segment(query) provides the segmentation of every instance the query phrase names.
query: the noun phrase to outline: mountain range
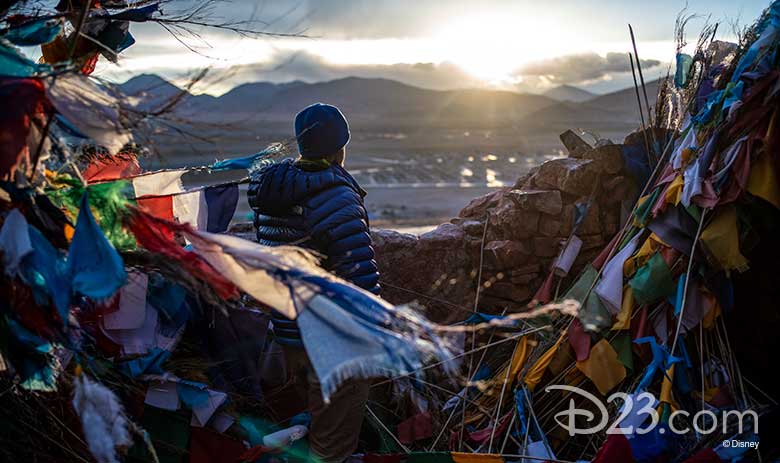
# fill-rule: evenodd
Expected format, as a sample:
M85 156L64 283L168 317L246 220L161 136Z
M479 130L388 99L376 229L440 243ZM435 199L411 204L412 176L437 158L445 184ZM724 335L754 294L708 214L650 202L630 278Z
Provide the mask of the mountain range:
M200 122L233 124L238 128L231 134L217 134L247 140L288 137L290 124L297 111L315 102L324 102L337 105L347 116L352 127L360 130L364 137L383 139L400 134L407 138L405 148L448 148L529 146L543 150L558 146L557 134L569 128L588 130L606 137L619 138L638 127L640 122L634 87L603 95L596 95L574 87L562 86L541 95L486 89L433 90L410 86L390 79L349 77L325 82L307 83L298 81L280 84L265 82L243 84L218 97L206 94L185 94L175 110L179 118ZM163 106L182 90L159 76L146 74L136 76L118 86L138 108L150 110ZM647 84L648 95L652 99L658 92L659 80ZM454 138L478 132L483 136L478 140L473 137L459 141Z

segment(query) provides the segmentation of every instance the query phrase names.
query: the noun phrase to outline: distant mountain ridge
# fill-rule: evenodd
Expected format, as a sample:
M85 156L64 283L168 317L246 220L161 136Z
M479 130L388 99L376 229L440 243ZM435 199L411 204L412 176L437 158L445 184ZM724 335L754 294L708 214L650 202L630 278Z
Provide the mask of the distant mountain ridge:
M599 96L598 95L583 89L574 86L566 85L559 85L541 94L545 96L560 102L572 102L579 103L591 100Z
M337 105L349 116L350 120L381 125L384 120L398 126L431 127L515 127L519 129L585 127L616 122L626 125L638 119L635 91L631 88L603 95L596 95L576 87L562 86L541 95L484 89L433 90L416 87L389 79L348 77L325 82L307 83L298 81L280 84L265 82L243 84L218 97L207 95L185 95L176 110L192 119L217 120L254 118L263 121L289 121L300 108L319 101ZM144 74L134 77L119 85L120 89L132 97L138 106L145 109L159 107L182 90L157 75ZM653 101L658 89L659 80L647 84L648 95Z

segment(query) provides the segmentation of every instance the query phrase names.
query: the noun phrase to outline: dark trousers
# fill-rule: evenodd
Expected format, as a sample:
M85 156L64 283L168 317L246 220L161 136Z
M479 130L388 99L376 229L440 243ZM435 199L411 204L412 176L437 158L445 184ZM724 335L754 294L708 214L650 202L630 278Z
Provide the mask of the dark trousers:
M340 463L353 454L357 446L369 390L369 382L365 380L351 380L344 384L330 398L330 403L325 404L322 399L320 384L304 349L295 347L282 346L286 362L287 371L301 397L306 399L312 419L308 437L311 456L324 463Z

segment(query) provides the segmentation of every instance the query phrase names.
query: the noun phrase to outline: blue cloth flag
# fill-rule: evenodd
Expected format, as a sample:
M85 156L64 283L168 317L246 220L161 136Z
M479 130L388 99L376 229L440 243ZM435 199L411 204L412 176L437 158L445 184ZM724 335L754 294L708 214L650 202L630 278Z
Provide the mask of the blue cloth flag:
M121 257L105 236L95 220L90 209L88 199L88 194L86 191L82 198L78 218L70 248L68 262L70 275L72 279L72 291L98 301L107 299L115 294L126 282L127 277Z
M227 231L229 225L235 213L239 197L239 189L237 184L229 184L227 185L210 186L205 189L205 200L208 208L207 227L207 232L220 233Z

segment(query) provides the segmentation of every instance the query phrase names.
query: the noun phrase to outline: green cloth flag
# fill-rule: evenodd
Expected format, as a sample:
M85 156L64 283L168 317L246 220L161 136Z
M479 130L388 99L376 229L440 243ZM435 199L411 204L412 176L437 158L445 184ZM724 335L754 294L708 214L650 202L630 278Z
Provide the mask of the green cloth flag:
M627 376L631 376L633 372L632 340L629 331L624 330L617 333L609 342L618 355L618 359L620 362L627 370Z
M579 310L578 317L586 331L591 332L598 332L612 327L612 317L609 311L603 304L595 291L591 291L586 301L584 301L585 296L595 280L598 274L597 270L589 264L582 272L578 279L565 295L563 299L573 299L578 301L581 305Z
M86 189L89 193L90 208L102 231L114 247L119 251L132 250L136 248L136 242L134 236L123 227L123 217L127 212L128 206L136 203L131 199L134 193L131 182L125 179L89 185ZM71 185L70 187L48 190L46 194L54 204L63 209L72 217L78 217L80 201L85 189L80 182L66 179L61 176L57 180Z
M640 305L648 304L669 296L675 293L676 287L669 268L660 253L656 253L649 259L645 265L638 269L636 273L629 283L633 290L633 294L636 302Z

